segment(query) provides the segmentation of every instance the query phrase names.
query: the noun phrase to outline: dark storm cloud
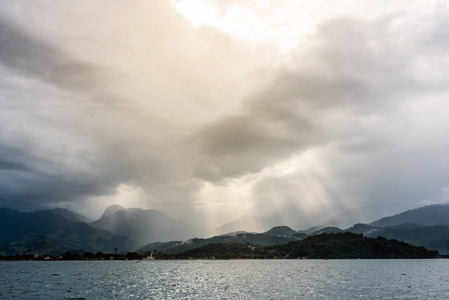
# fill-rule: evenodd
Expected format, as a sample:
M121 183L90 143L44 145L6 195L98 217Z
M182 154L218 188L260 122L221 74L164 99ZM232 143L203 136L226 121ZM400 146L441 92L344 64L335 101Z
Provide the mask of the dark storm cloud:
M5 206L25 208L34 208L46 203L54 203L79 199L86 195L92 195L110 192L108 185L103 182L109 176L99 176L93 172L79 172L65 163L57 160L64 156L57 152L53 158L35 147L37 143L51 139L51 135L41 137L38 130L32 127L45 122L62 130L73 131L69 125L43 118L38 121L30 119L26 116L20 121L15 119L25 127L32 139L19 136L22 132L7 131L14 127L6 122L0 133L3 137L0 143L0 202ZM26 78L31 78L70 91L86 93L83 101L87 103L86 94L95 94L98 98L110 100L114 98L102 87L105 80L105 74L102 69L97 66L77 60L67 53L54 45L32 37L14 24L0 21L0 63ZM4 113L7 113L7 108L15 107L16 111L29 111L35 104L21 103L22 99L13 97L3 99ZM34 95L35 102L41 104L43 100L50 102L48 95ZM66 97L70 99L80 99L73 96ZM24 86L26 95L30 93ZM70 148L77 145L66 145ZM55 146L60 142L55 140ZM7 137L14 134L14 138ZM13 92L19 93L19 89ZM8 89L4 88L5 94Z
M42 205L81 200L86 195L95 195L111 192L112 186L108 186L107 179L112 179L107 175L98 176L95 171L87 172L81 172L63 162L60 161L60 157L51 157L45 156L38 150L33 148L33 143L25 141L9 141L9 143L0 142L0 202L2 206L13 207L25 210L37 208Z
M0 169L1 171L28 170L29 168L27 165L26 160L22 159L24 158L24 154L22 153L17 153L21 150L19 149L13 149L8 145L2 144L1 142L0 147L1 151L0 162Z
M72 135L78 136L77 141L82 143L82 136L90 131L88 139L101 138L102 123L93 124L85 119L86 125L82 122L83 117L75 115L64 120L58 121L44 116L36 118L31 112L33 107L37 107L36 114L40 109L39 104L29 103L19 98L14 97L3 100L5 109L13 106L23 113L21 122L25 131L16 132L6 123L0 134L3 133L3 140L0 144L0 201L2 205L26 209L36 208L45 204L80 201L89 196L112 193L119 182L129 180L131 171L119 163L117 158L105 155L104 158L92 157L95 153L72 150L78 147L77 142L71 140ZM86 105L85 110L89 109L106 110L111 101L119 99L105 88L109 78L102 68L93 64L80 61L51 43L34 38L13 24L2 21L0 25L0 63L27 78L31 78L77 94L67 94L64 99L53 100L51 96L43 94L29 95L37 103L51 103L59 106L68 99L67 108L74 107L71 102L81 99ZM38 146L44 143L53 143L55 147L64 147L62 151L51 149L45 154ZM75 159L80 164L88 163L89 167L81 170L69 160ZM88 106L92 100L96 102L100 100L100 106ZM104 149L108 151L120 155L120 149ZM61 131L56 136L52 136L53 131ZM21 87L28 95L27 87ZM60 113L65 114L65 110L56 110ZM69 143L64 145L61 138ZM13 138L6 138L12 135L18 135ZM50 126L50 130L41 129ZM39 87L37 92L45 88ZM24 132L28 132L25 136L21 136ZM78 122L73 118L80 118ZM109 118L103 118L104 122Z

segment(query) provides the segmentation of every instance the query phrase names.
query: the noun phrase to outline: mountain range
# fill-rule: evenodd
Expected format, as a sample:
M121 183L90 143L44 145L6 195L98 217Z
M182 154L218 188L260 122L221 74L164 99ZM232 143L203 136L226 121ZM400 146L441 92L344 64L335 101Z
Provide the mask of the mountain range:
M130 238L116 235L107 231L97 229L90 226L86 223L77 221L78 216L69 211L62 212L62 209L31 212L29 213L21 212L6 208L0 209L0 255L10 255L21 254L31 249L35 253L39 253L53 255L58 255L66 251L78 249L95 252L102 251L113 252L116 247L123 251L129 251L135 249L137 243Z
M236 231L257 232L263 232L268 230L273 227L281 226L285 225L285 219L293 219L291 218L285 218L281 215L274 214L268 217L250 216L249 215L240 217L232 221L218 227L213 231L213 235L218 235ZM305 227L309 224L309 229L303 230L300 232L310 233L323 228L332 226L342 228L347 228L357 223L363 222L367 216L361 211L359 209L351 208L339 213L338 213L331 217L317 222L312 222L311 220L302 220L298 219L295 221L290 221L290 227L298 228ZM311 226L315 223L318 225Z
M144 246L139 250L148 251L156 250L168 253L179 253L184 251L201 247L208 244L217 243L236 242L241 243L249 242L254 244L268 246L276 244L285 244L289 242L306 238L324 233L337 233L344 232L361 233L368 237L376 237L381 236L390 239L395 239L418 246L423 246L431 250L436 250L443 254L449 254L449 226L445 225L449 223L449 205L431 205L411 210L392 216L380 219L371 223L367 224L358 223L349 228L333 226L335 224L346 224L350 223L344 218L348 215L350 220L359 219L361 215L357 210L348 210L329 219L323 225L315 226L305 230L300 230L296 231L286 226L277 226L263 233L251 233L243 231L219 235L208 239L194 239L186 241L174 241L167 243L155 243ZM235 222L228 223L226 228L235 228L235 225L242 221L246 218L253 221L258 221L259 227L264 219L260 218L244 217ZM280 239L274 240L267 239L267 236L274 236Z
M30 250L34 253L58 254L77 249L82 249L92 252L135 251L160 251L168 253L177 253L215 243L225 243L234 242L268 246L287 243L323 233L332 233L345 232L362 233L368 237L382 236L389 239L397 239L414 245L423 246L431 250L437 250L443 254L449 254L449 205L431 205L407 211L396 215L383 218L367 224L359 223L346 228L342 226L360 218L361 214L358 210L348 210L327 220L321 225L302 230L295 230L287 226L275 226L269 230L265 229L268 223L263 223L268 219L248 216L222 226L215 231L221 233L209 238L196 238L200 231L188 223L172 218L154 209L127 208L117 205L112 205L106 209L101 217L93 222L83 216L64 209L56 209L30 212L21 212L7 208L0 209L0 255L16 255ZM244 227L245 220L253 223L255 227ZM253 232L241 231L249 228L258 229Z
M382 227L399 225L409 223L417 224L425 226L444 225L449 226L449 205L430 205L423 207L419 208L410 210L399 214L383 218L373 222L369 224L377 227Z
M116 204L107 208L99 220L92 222L88 218L65 209L59 208L48 210L29 212L21 212L7 208L0 209L0 255L10 255L21 254L31 249L35 253L42 253L54 255L59 255L67 251L73 251L79 249L92 252L114 252L118 250L122 252L132 251L148 243L159 241L166 241L191 238L198 232L195 228L184 222L171 218L156 210L145 210L138 208L126 209Z

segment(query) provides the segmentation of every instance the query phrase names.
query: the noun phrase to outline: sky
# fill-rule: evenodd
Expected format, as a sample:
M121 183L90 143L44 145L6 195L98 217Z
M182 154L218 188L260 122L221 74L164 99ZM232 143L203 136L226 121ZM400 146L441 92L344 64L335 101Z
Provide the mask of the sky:
M449 1L324 0L314 1L292 0L269 1L259 0L91 0L69 1L5 0L0 2L0 206L27 211L60 207L97 219L110 204L157 209L173 217L212 228L243 216L281 216L285 224L302 225L316 223L348 209L360 209L367 221L426 205L449 202L449 21Z

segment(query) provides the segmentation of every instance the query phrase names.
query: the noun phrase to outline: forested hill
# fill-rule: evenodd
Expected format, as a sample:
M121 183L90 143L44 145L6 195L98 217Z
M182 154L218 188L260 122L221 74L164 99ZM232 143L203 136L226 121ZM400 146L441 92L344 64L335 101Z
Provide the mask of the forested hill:
M326 233L309 237L301 241L295 242L291 242L285 245L278 245L272 248L282 256L297 257L342 259L367 258L434 258L439 256L438 251L430 251L422 247L415 246L396 240L389 240L382 237L372 238L365 237L361 234L356 234L348 232L342 233Z
M429 251L423 247L419 247L395 240L388 240L382 237L374 238L367 238L362 235L348 232L342 233L326 233L309 237L300 241L294 241L284 245L268 246L255 246L247 244L231 243L227 244L223 243L210 244L199 248L190 250L180 254L172 255L167 255L167 258L183 259L190 258L210 258L212 257L220 259L241 258L288 258L292 259L297 258L327 259L388 258L435 258L439 257L438 251Z

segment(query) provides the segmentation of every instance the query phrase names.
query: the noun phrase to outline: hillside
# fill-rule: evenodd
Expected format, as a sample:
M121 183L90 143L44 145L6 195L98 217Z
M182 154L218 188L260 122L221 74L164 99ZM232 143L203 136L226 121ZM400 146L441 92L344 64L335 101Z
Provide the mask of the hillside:
M0 243L8 243L8 242L20 240L28 238L34 235L45 234L49 232L54 232L73 223L72 221L50 210L27 213L21 212L7 208L2 208L0 211Z
M57 208L53 208L55 209L48 210L55 213L73 222L81 222L88 223L92 221L92 220L80 214L75 213L67 209Z
M327 227L320 229L312 232L312 233L308 234L311 236L314 235L318 235L324 233L338 233L343 232L343 230L337 227Z
M136 248L136 243L131 239L124 237L117 236L109 232L93 228L87 224L82 222L74 222L51 210L26 213L8 209L0 209L0 255L11 255L20 254L24 251L30 250L35 253L59 255L69 250L76 249L82 249L93 252L102 251L112 252L116 247L122 251L129 251Z
M394 226L406 223L410 223L422 225L426 226L443 225L449 226L449 205L432 205L410 210L393 216L385 217L369 224L376 227L381 227Z
M395 226L381 227L376 227L364 224L357 224L347 230L354 233L361 233L369 237L374 237L381 236L390 239L394 239L406 242L414 245L427 247L427 249L439 251L442 254L449 254L449 226L440 225L432 226L424 226L416 224L403 224Z

